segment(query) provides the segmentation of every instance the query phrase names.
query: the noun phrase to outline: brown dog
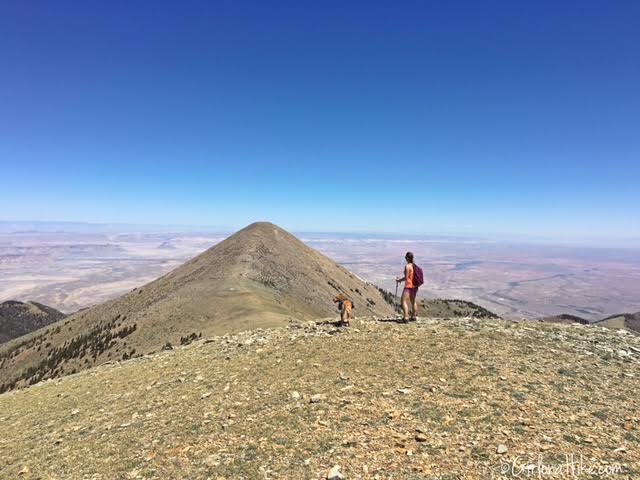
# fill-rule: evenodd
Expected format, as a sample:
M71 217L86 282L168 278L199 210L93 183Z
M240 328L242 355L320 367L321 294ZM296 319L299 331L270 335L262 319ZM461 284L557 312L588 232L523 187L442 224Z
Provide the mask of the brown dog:
M341 324L347 326L349 325L349 321L353 318L352 311L354 307L353 302L347 298L344 294L340 293L334 299L334 303L339 303L338 307L340 311Z

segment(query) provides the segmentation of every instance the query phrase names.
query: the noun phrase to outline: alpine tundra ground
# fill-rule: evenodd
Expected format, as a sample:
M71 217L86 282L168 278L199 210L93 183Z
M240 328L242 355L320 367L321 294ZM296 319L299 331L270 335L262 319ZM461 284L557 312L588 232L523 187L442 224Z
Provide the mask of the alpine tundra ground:
M50 479L322 479L332 470L346 479L388 479L597 478L640 479L640 336L594 327L464 318L451 320L431 319L405 325L374 319L359 319L349 329L339 329L327 320L211 338L146 357L106 365L0 395L0 474L1 478Z

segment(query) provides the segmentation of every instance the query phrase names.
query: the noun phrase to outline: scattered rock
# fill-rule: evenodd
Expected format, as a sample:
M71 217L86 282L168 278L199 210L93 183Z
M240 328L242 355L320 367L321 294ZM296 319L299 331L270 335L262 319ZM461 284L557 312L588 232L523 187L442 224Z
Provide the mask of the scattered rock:
M250 349L248 363L236 362L238 348L245 355L246 334L229 335L229 341L216 336L214 347L182 349L168 361L160 355L155 362L167 368L164 387L140 373L139 391L154 387L133 406L126 382L105 383L111 400L91 407L89 403L74 403L72 394L57 404L57 418L44 425L52 434L43 438L49 450L69 451L88 439L99 439L108 445L115 436L133 432L145 436L140 458L150 466L155 455L177 456L175 468L191 472L197 468L211 468L213 480L231 464L240 460L246 447L269 451L269 446L277 446L276 456L252 459L262 478L291 478L291 466L286 459L290 448L299 446L284 439L298 436L315 440L330 436L338 440L327 445L324 460L344 465L347 478L386 478L387 472L406 473L401 468L415 468L416 474L425 479L458 468L472 477L479 464L495 464L489 456L498 459L524 452L549 459L563 456L566 442L585 448L591 458L601 458L603 464L637 462L637 453L630 441L640 427L640 416L626 404L618 404L609 388L616 375L635 388L640 374L633 372L640 357L624 337L614 343L591 327L576 327L576 332L549 328L545 331L490 324L492 329L499 329L507 353L496 350L484 359L471 356L478 346L473 340L482 324L472 328L473 337L465 334L463 319L442 326L436 319L416 324L420 337L456 329L451 345L467 348L463 357L452 347L432 355L427 347L419 356L408 351L404 364L396 363L399 349L394 325L361 321L374 334L389 330L389 346L380 341L375 349L367 349L370 339L351 330L348 336L324 337L325 326L270 330L262 334L270 344L259 357ZM586 382L593 365L593 388L604 402L594 405L581 402L570 388L553 389L554 384L538 381L546 374L565 387L567 378L555 376L559 361L571 367L578 385ZM177 439L184 420L199 419L208 431L220 431L209 450L203 448L184 457L182 447L197 441L196 437ZM338 466L330 470L321 458L314 456L296 466L303 473L295 477L345 478ZM359 362L360 373L350 365L332 366L327 353L349 354L354 348L373 359L372 366ZM268 416L301 416L305 421L281 425L282 432L265 428L262 410L251 408L254 401L264 405ZM460 365L477 375L488 365L505 370L492 376L494 382L482 382L476 377L447 372L443 366ZM490 415L494 410L500 414L491 420L492 443L486 444L488 428L472 419L455 415L460 407L481 415ZM19 465L38 465L27 451L23 456L12 459L15 478L27 478L34 473ZM161 427L175 436L173 445L166 447L155 442ZM298 376L288 375L284 365L295 364L296 358L304 358ZM167 412L190 402L191 409L181 419ZM0 425L16 429L19 421L0 413ZM174 356L189 362L189 371L174 370ZM307 352L310 336L318 336L331 345L319 344ZM548 402L522 401L519 395L522 384L528 384L527 398ZM377 365L398 367L403 375L376 369ZM523 366L522 375L508 371L511 361ZM603 429L606 424L619 426L610 439ZM411 340L411 329L397 332L401 340ZM33 402L38 402L43 391L33 388ZM557 429L539 427L558 420ZM623 359L616 354L621 348L630 354ZM558 354L551 354L546 345L556 345ZM123 479L132 465L117 472ZM229 355L235 362L218 362ZM57 468L64 463L50 456ZM567 352L578 354L574 364ZM591 341L586 338L595 331L598 337ZM338 370L349 368L350 378ZM197 404L197 391L205 400ZM596 353L587 359L587 348ZM196 357L205 353L206 363ZM292 348L296 356L290 356L287 349ZM439 379L431 372L448 377ZM603 345L612 345L608 353ZM607 363L597 357L605 355Z
M326 477L327 480L342 480L345 478L344 477L340 470L340 467L337 465L330 469Z
M319 403L326 400L326 398L327 398L325 394L314 394L309 398L310 403Z
M136 468L133 469L126 474L126 478L129 479L133 480L137 479L142 478L142 477L139 470Z

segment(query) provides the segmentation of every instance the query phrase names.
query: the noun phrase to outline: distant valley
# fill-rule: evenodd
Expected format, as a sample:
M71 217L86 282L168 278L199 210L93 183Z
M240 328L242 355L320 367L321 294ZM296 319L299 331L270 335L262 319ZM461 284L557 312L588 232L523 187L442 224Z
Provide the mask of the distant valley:
M640 311L640 250L560 246L519 243L476 238L431 236L401 238L397 236L326 234L297 234L302 240L364 279L391 291L395 288L394 278L401 272L404 252L411 249L426 273L426 282L420 293L426 299L455 298L474 302L506 318L524 318L533 319L563 314L570 314L592 321L623 312ZM224 239L231 232L219 231L156 231L133 226L113 226L106 230L77 226L73 230L62 223L40 231L20 231L17 224L0 231L0 301L11 300L36 301L68 313L112 299L162 275Z

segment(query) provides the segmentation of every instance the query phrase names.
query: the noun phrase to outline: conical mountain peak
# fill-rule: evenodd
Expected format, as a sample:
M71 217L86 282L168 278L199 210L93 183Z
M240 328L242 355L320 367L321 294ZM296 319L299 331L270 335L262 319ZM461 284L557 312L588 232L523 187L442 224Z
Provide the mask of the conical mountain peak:
M339 316L332 299L340 292L354 300L356 315L392 316L393 310L377 287L361 280L344 268L273 223L258 222L247 226L166 275L123 296L67 317L63 327L33 332L30 346L7 360L0 370L0 385L23 384L42 379L102 363L156 351L168 344L179 344L186 338L217 335L260 327L275 327L295 321Z

